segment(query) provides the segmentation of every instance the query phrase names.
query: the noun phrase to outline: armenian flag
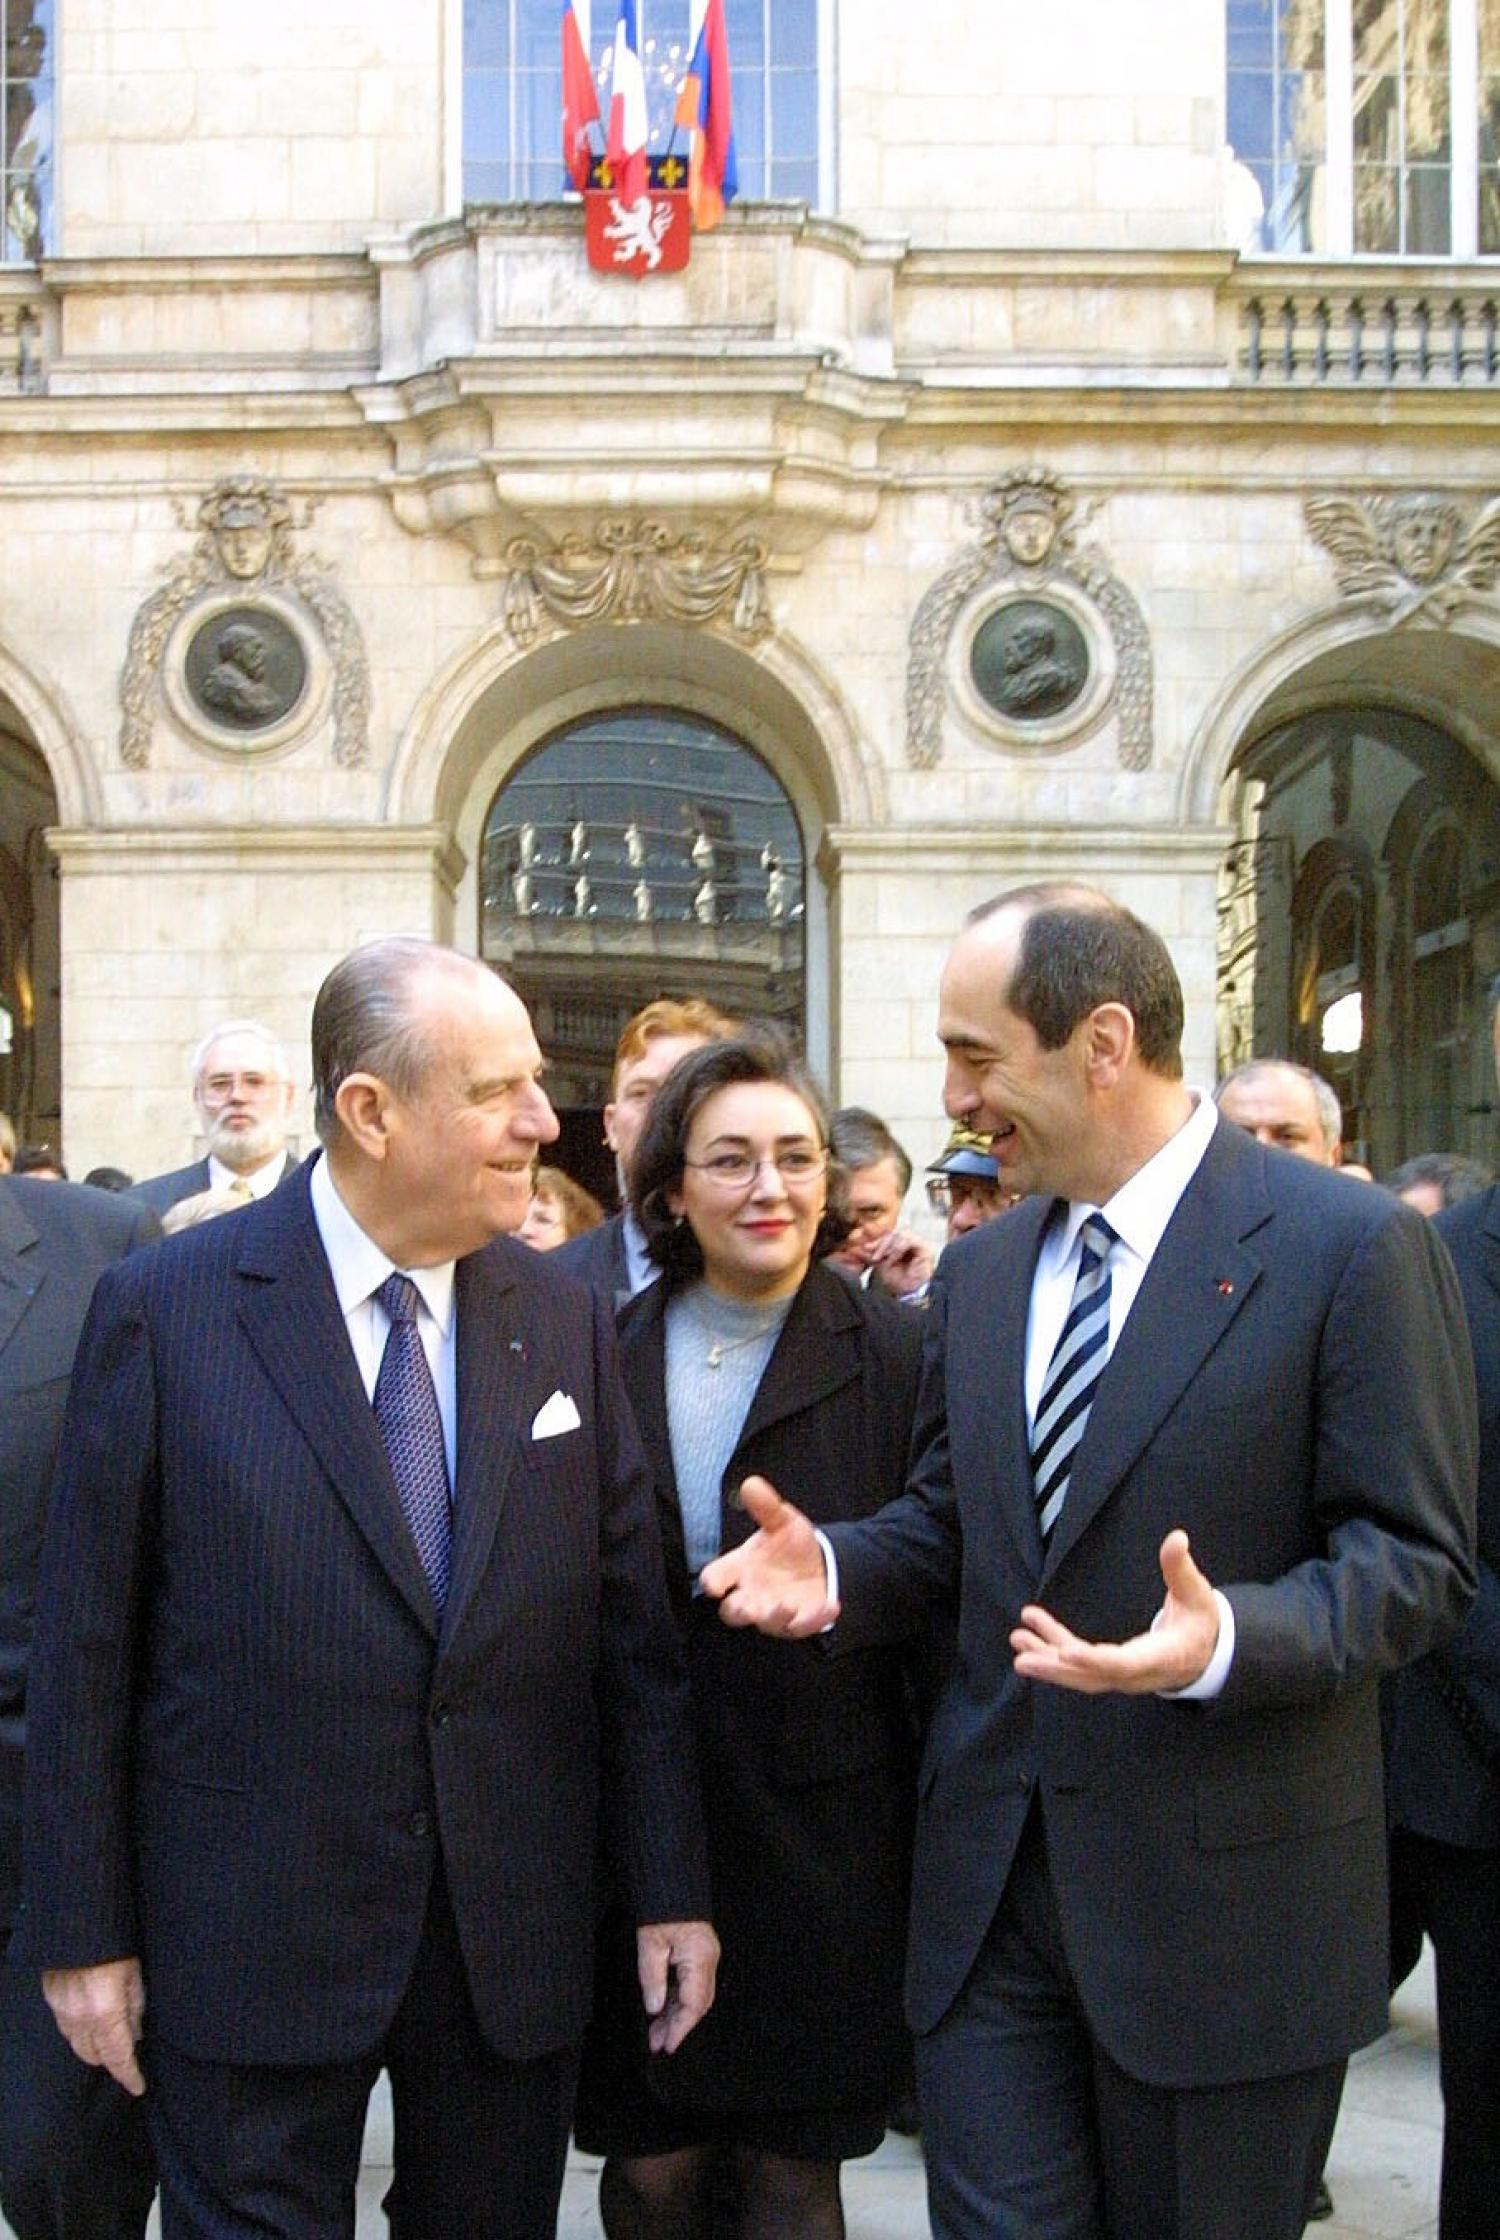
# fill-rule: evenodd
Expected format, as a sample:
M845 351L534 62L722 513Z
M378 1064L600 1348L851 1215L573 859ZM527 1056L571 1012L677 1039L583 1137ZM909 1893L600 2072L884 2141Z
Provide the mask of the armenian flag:
M706 0L691 59L677 101L676 122L690 131L689 202L693 224L698 231L712 230L721 221L725 206L737 193L737 167L733 133L731 80L723 0Z
M647 155L648 126L645 84L640 57L636 0L619 0L614 46L610 110L606 151L613 178L613 191L621 204L632 205L648 192Z
M572 185L581 192L588 184L591 156L588 127L601 123L590 59L590 0L562 0L562 122L564 163Z

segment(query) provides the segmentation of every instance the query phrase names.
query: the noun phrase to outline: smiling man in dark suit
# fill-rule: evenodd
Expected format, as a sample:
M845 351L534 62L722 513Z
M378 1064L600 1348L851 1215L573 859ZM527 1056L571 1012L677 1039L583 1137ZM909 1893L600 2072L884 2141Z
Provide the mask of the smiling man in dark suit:
M523 1219L536 1149L557 1133L529 1020L516 995L479 964L427 943L391 940L354 953L323 983L312 1018L320 1161L257 1206L179 1237L102 1284L80 1351L43 1570L28 1797L29 1951L72 2048L145 2095L171 2240L333 2240L350 2229L366 2101L379 2068L391 2071L396 2117L394 2191L402 2240L552 2240L590 1972L599 1815L638 1918L640 1973L653 2043L670 2052L710 2002L715 1964L679 1654L665 1599L649 1483L618 1383L610 1310L503 1236Z
M27 1686L38 1568L47 1500L75 1352L99 1273L159 1233L155 1215L134 1201L72 1184L0 1178L0 1936L8 1939L20 1885L22 1780L26 1738ZM0 1970L0 2205L18 2240L140 2240L155 2191L154 2171L139 2112L112 2078L80 2067L57 2036L32 1968L12 1955Z
M934 1284L912 1485L874 1520L817 1534L761 1480L744 1489L762 1531L702 1574L729 1621L856 1646L912 1630L939 1603L959 1602L959 1654L933 1717L921 1779L909 1972L934 2234L955 2240L1296 2240L1333 2124L1346 2054L1385 2025L1386 1927L1378 1678L1453 1630L1474 1590L1475 1393L1452 1268L1428 1224L1373 1191L1252 1142L1181 1081L1181 988L1161 940L1095 889L1019 889L974 915L949 956L939 998L948 1112L988 1133L1005 1188L1029 1194L1013 1212L948 1249Z

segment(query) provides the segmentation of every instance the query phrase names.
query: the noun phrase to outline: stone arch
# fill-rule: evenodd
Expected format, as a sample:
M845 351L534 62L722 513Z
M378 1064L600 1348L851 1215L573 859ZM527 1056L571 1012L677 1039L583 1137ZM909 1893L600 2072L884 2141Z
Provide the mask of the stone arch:
M1469 749L1493 778L1500 782L1500 738L1492 712L1500 703L1500 612L1474 604L1461 611L1449 628L1391 630L1385 617L1354 601L1310 614L1260 647L1223 685L1198 726L1185 759L1178 795L1178 814L1183 826L1210 826L1218 821L1221 789L1245 743L1274 725L1324 706L1359 700L1399 709L1443 727Z
M30 741L46 765L57 798L59 824L72 829L95 827L103 816L98 776L81 730L58 688L21 662L0 639L0 724L7 724Z
M398 748L389 780L386 813L393 823L444 826L469 855L491 795L535 744L562 725L610 707L646 700L712 719L738 735L768 762L811 827L879 822L884 809L882 774L860 743L852 717L839 692L793 640L779 637L751 653L714 633L644 624L611 625L558 636L537 649L519 652L498 625L464 651L422 696Z
M454 839L465 863L454 905L459 928L478 927L481 838L489 805L507 778L542 740L574 721L638 701L708 718L759 754L782 784L801 822L808 868L806 910L807 1040L814 1062L826 1068L831 1047L827 902L817 865L823 835L833 825L867 826L885 820L884 774L859 739L851 713L838 691L795 641L781 636L750 652L714 632L644 622L563 633L537 648L519 652L498 624L462 653L419 701L393 763L385 807L392 823L433 826Z

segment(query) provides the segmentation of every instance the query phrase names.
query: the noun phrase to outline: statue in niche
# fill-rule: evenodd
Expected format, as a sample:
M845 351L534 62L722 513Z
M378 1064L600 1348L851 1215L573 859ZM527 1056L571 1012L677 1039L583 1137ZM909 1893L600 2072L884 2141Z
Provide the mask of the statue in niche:
M707 927L715 925L717 921L717 890L711 878L705 878L695 893L692 906L695 918L700 925Z
M690 860L695 868L705 880L711 878L715 868L715 852L713 844L707 832L700 827L695 833L690 850Z
M638 823L633 817L626 827L623 835L629 864L634 868L644 867L646 860L646 841Z
M518 834L519 865L524 869L534 864L537 856L538 832L535 822L527 821L520 826Z
M573 896L574 916L581 919L594 914L591 883L586 871L581 871L573 884Z
M569 862L573 865L580 865L588 860L590 853L587 827L583 819L579 818L571 827Z
M776 851L768 844L762 852L761 865L766 874L765 904L768 921L774 925L782 923L787 911L787 880L780 858Z
M652 891L646 880L642 878L636 884L633 890L633 897L635 916L638 923L650 923L653 918L653 902Z
M518 916L527 917L534 913L535 907L534 882L530 870L522 869L513 876L511 884L515 911Z

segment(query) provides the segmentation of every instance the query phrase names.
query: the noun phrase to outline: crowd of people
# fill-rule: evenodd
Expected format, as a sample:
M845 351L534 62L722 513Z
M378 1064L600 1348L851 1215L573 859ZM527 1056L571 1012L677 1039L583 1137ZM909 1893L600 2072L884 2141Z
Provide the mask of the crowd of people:
M1181 988L1160 938L1095 889L1014 889L959 930L937 996L950 1136L924 1179L941 1249L905 1220L912 1163L877 1113L834 1110L782 1029L663 997L626 1025L603 1118L622 1197L613 1216L545 1155L558 1134L525 1006L491 971L436 945L391 939L352 953L319 991L311 1031L317 1153L295 1158L287 1054L250 1019L215 1026L191 1062L200 1161L113 1194L32 1178L0 1185L0 1489L5 1526L1 1866L14 1929L0 1985L0 2202L21 2240L137 2240L159 2187L165 2240L331 2240L350 2231L366 2099L384 2067L396 2107L390 2223L399 2240L540 2240L554 2231L568 2134L603 2159L599 2212L608 2240L841 2240L840 2163L873 2150L915 2067L935 2240L1291 2240L1314 2211L1349 2051L1373 2037L1426 1932L1436 1948L1445 2118L1441 2240L1490 2231L1500 2093L1500 1192L1474 1162L1434 1151L1377 1185L1342 1172L1338 1097L1302 1066L1258 1058L1201 1095L1183 1083Z

